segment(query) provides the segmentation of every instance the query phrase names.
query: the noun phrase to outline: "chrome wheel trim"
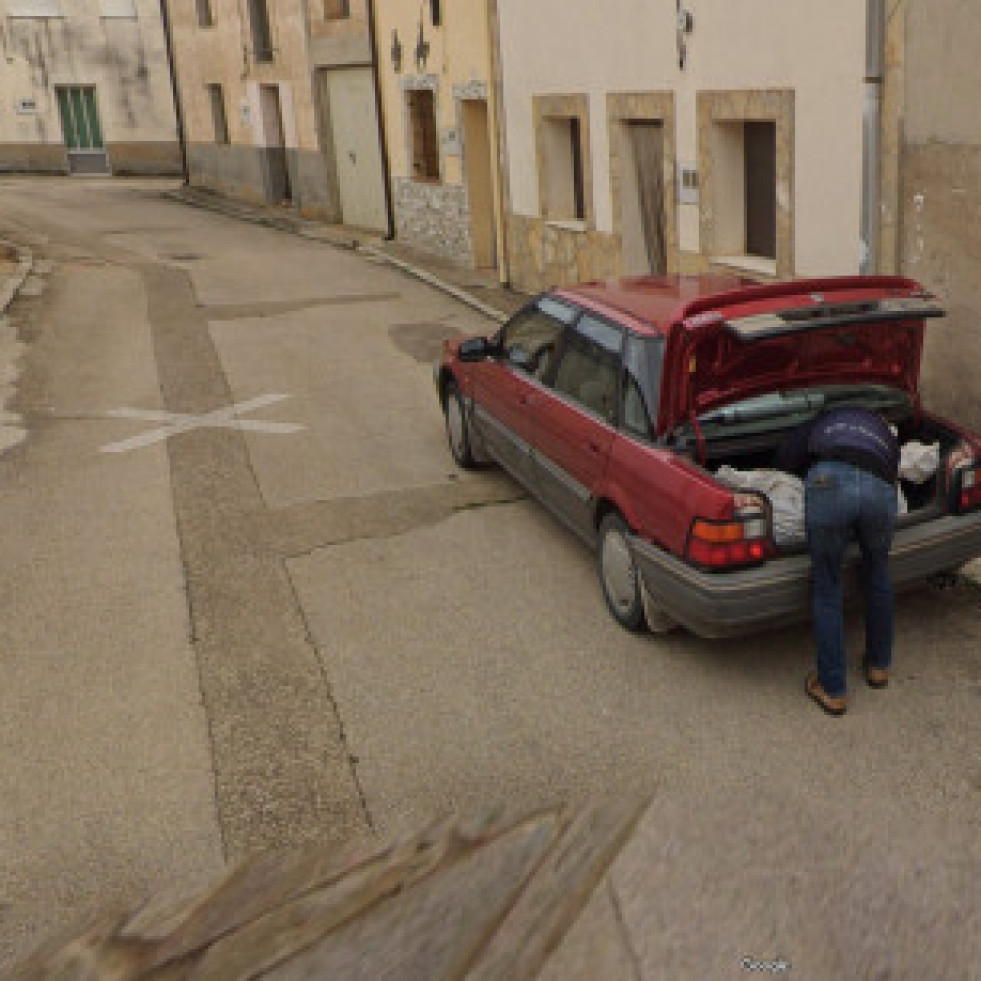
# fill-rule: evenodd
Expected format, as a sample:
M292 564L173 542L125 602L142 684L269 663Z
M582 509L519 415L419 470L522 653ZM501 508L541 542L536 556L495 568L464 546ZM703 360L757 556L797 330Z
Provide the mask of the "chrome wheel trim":
M446 413L446 422L448 437L453 454L458 460L464 458L466 449L465 434L465 423L462 409L459 399L454 395L450 395L447 402Z
M618 530L612 529L604 537L601 554L603 584L612 605L624 616L630 613L637 601L637 581L635 568L624 536Z

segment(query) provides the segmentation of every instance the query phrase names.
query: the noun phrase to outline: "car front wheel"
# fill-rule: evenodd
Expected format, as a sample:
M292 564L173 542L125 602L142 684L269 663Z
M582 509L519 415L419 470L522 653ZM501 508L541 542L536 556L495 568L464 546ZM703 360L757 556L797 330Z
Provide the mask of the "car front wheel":
M462 396L456 383L451 381L447 385L445 395L445 420L448 443L455 462L462 468L473 469L478 465L472 451L469 430L466 418Z
M599 578L607 604L614 618L625 628L632 631L640 631L646 626L645 614L637 570L627 544L628 527L619 514L612 513L605 516L600 524L597 545L597 562Z

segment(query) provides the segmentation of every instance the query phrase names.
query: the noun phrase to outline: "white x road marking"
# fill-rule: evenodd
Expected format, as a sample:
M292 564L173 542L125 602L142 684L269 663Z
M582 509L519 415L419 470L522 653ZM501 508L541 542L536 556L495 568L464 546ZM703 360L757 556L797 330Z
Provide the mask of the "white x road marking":
M237 414L259 409L291 397L283 394L267 394L250 400L198 415L179 414L154 410L145 410L126 407L112 410L105 414L110 417L138 419L168 423L161 427L122 441L104 445L99 449L104 453L120 453L144 447L168 438L178 433L200 428L227 428L256 432L290 434L307 428L301 424L239 419Z

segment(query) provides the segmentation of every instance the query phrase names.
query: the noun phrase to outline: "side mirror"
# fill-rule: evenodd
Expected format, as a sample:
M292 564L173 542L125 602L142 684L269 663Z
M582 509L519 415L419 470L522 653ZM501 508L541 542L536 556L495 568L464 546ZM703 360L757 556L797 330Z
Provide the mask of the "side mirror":
M466 339L460 343L457 354L460 362L478 362L492 355L494 349L491 341L485 337L479 336Z

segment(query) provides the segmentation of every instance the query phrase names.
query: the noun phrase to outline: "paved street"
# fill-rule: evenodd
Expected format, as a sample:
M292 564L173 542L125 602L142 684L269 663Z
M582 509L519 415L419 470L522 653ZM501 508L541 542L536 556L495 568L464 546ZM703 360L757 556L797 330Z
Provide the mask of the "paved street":
M52 930L114 900L131 901L148 890L200 881L252 849L319 839L352 848L413 829L445 812L498 804L518 811L588 795L655 793L671 820L711 828L699 801L719 799L763 841L778 809L897 839L976 844L981 830L981 592L966 584L905 596L898 605L895 681L882 693L860 685L861 619L849 619L853 702L845 719L829 720L803 697L802 680L812 661L809 631L800 627L735 642L631 636L608 617L588 553L508 478L493 470L469 475L453 468L432 384L431 365L441 336L491 327L481 314L379 260L184 205L164 196L167 182L0 178L0 238L30 246L39 270L7 313L26 350L12 403L28 435L0 458L0 969ZM779 861L806 864L806 841L796 850L782 831Z

